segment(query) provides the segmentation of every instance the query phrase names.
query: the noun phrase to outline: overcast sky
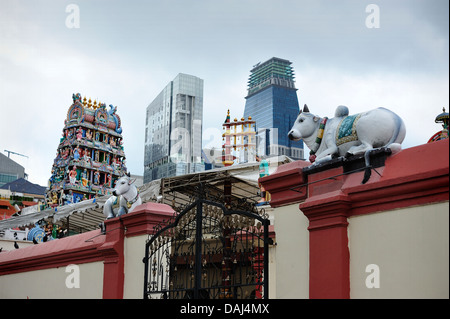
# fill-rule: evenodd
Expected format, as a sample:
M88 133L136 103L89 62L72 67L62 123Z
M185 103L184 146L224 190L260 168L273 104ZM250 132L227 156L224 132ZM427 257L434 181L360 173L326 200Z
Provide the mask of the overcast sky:
M292 61L296 77L296 85L300 105L308 104L311 112L321 116L332 116L337 105L346 105L353 114L381 106L391 109L404 119L407 132L403 147L410 148L424 143L442 127L433 120L449 102L449 0L392 1L330 0L249 0L79 1L0 0L0 151L8 150L29 156L25 158L11 154L11 158L24 166L31 182L46 186L73 93L117 106L122 122L127 166L132 174L143 175L145 110L147 106L179 72L198 76L204 80L203 130L204 145L220 147L222 125L228 107L233 118L243 116L248 77L253 66L274 56ZM71 3L79 9L79 25L74 25L75 12ZM372 9L369 4L376 4L379 15Z

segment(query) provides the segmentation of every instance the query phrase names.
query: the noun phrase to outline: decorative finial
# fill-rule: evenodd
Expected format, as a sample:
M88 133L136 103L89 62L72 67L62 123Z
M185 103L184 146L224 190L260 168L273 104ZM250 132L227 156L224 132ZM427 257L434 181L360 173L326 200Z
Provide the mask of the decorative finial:
M228 108L227 116L225 120L225 123L230 123L230 111Z
M437 115L435 119L435 123L442 123L442 125L443 129L440 131L436 133L429 139L428 143L431 142L437 141L450 138L449 137L448 133L448 129L450 121L450 117L448 111L447 113L445 107L443 107L443 111L441 114Z

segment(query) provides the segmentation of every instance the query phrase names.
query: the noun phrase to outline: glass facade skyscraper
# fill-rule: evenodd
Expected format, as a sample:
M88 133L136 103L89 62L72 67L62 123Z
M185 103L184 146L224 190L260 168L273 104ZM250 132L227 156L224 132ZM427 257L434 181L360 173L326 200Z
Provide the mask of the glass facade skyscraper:
M251 71L248 83L248 96L247 94L244 114L244 118L250 117L256 121L257 139L257 151L259 156L282 155L287 155L294 159L303 159L303 141L291 141L287 135L295 121L299 113L299 105L294 80L294 72L290 61L274 57L265 62L256 64Z
M181 175L204 170L201 158L203 102L203 80L195 76L179 73L160 93L150 104L147 108L146 113L145 140L144 169L144 183L165 177Z

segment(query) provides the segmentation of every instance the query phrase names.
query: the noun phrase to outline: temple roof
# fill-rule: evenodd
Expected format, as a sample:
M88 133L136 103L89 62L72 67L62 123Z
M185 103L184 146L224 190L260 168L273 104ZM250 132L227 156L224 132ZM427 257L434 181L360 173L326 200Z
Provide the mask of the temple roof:
M23 178L20 178L16 180L3 185L0 189L8 189L12 192L16 192L28 194L32 194L44 196L45 191L46 187L38 185L39 184L34 184Z

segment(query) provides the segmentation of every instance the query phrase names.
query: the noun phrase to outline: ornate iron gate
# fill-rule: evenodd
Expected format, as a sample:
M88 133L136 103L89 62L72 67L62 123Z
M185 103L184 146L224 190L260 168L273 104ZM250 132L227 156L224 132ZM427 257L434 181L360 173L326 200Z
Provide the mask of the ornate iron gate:
M204 299L225 299L268 298L268 247L269 243L268 230L270 222L265 213L258 212L256 208L252 211L229 210L222 204L204 199L198 199L164 225L160 225L153 236L146 243L145 256L143 260L145 264L144 283L144 299L153 298L160 298L181 299L185 298Z

